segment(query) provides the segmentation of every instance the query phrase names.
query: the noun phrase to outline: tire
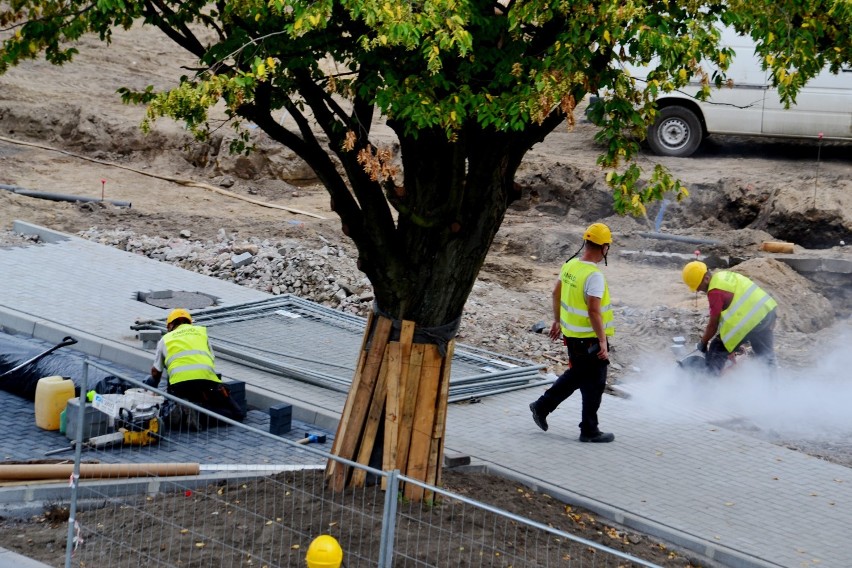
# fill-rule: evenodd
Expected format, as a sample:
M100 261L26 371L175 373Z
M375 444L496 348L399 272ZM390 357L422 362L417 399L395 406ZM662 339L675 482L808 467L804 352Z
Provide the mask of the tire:
M662 108L654 124L648 128L648 143L652 151L657 155L677 157L687 157L693 154L701 144L703 137L703 129L700 121L696 114L687 108L675 105Z

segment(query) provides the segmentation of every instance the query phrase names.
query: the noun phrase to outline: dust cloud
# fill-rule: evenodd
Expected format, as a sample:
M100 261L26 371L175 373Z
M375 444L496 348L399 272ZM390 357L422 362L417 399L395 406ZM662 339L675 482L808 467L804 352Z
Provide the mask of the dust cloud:
M821 345L819 353L812 353L814 363L806 369L786 369L780 366L772 375L755 359L742 360L718 378L691 376L677 366L673 355L658 353L653 359L647 359L629 379L624 390L630 396L629 403L633 410L652 420L667 422L733 422L740 428L759 431L764 437L830 442L849 439L852 433L852 324L841 327L841 332L828 343Z

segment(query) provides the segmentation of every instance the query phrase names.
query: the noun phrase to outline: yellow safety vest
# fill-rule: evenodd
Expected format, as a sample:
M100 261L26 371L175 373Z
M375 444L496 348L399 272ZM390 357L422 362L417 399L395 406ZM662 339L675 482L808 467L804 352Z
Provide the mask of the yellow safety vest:
M584 291L585 280L592 274L600 271L597 267L574 258L565 263L562 267L560 277L561 283L561 299L560 322L562 332L566 337L583 338L596 337L589 314ZM611 337L615 333L608 286L605 281L604 295L601 299L601 312L606 335Z
M184 324L163 336L165 347L165 365L168 372L169 384L176 384L184 381L201 379L221 382L215 372L213 356L209 348L207 332L205 327Z
M719 335L726 349L731 353L742 342L746 335L756 327L770 311L777 306L777 302L750 279L737 273L728 271L720 271L713 275L708 286L708 291L718 289L732 293L733 298L729 307L721 312L720 319Z

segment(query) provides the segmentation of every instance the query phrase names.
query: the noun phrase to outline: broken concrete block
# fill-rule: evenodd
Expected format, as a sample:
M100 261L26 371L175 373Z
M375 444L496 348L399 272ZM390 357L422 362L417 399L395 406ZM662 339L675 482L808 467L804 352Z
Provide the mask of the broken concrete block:
M252 262L252 255L248 252L244 252L240 254L232 256L231 261L235 269L246 265Z

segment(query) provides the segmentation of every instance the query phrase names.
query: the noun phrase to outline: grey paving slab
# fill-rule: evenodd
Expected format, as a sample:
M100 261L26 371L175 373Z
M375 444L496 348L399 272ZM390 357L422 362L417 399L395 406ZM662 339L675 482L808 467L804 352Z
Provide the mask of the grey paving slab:
M22 555L4 548L0 548L0 568L49 568L49 566L45 564Z
M470 455L478 463L640 531L663 537L733 567L795 567L812 566L846 568L852 564L852 476L848 469L718 426L731 418L715 411L685 412L665 407L651 418L626 399L606 396L601 410L602 426L616 433L615 444L584 444L577 442L580 397L570 398L549 418L550 430L542 433L532 422L527 404L541 392L534 389L483 398L481 403L452 405L448 412L447 449ZM267 295L74 238L55 244L0 250L0 324L33 334L71 330L87 336L96 347L138 363L143 370L151 357L128 328L135 318L163 317L161 310L131 300L135 291L169 288L200 291L221 297L223 304L251 301ZM268 405L282 399L294 405L294 419L324 423L331 431L344 403L345 396L224 361L220 363L224 375L246 381L249 399Z

